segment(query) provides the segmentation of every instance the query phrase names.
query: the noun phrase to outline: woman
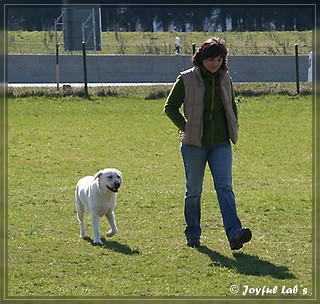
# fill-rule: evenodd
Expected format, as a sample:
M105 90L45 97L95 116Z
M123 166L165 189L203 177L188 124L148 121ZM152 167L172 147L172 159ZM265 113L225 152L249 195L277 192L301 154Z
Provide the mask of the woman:
M185 233L187 240L187 245L191 247L200 247L201 228L200 224L201 214L201 198L203 181L206 164L208 163L212 175L226 234L232 250L242 249L243 244L250 241L252 234L249 228L242 228L241 222L237 215L235 199L232 189L232 148L229 140L236 144L238 137L238 126L237 111L231 79L226 65L228 52L224 40L214 37L204 42L192 58L193 67L180 73L168 96L164 108L166 114L178 128L181 142L181 151L184 165L186 180L186 191L184 203L184 213L186 224ZM183 116L179 109L183 104Z

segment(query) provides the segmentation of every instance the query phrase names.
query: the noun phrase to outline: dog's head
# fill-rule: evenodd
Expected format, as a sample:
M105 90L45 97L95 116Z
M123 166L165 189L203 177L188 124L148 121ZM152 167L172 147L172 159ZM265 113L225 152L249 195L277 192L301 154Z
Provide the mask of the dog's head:
M103 192L104 191L109 190L116 193L119 189L122 183L122 174L119 170L112 168L108 168L106 169L100 170L94 177L94 179L98 179L99 186Z

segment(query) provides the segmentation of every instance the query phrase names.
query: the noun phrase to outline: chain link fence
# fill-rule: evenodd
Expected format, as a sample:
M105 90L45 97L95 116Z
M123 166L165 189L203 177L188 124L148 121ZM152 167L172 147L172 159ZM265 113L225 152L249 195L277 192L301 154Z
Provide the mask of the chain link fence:
M7 72L8 92L9 96L22 96L30 94L40 94L63 95L77 94L82 95L85 87L84 80L84 73L86 69L88 85L88 93L102 96L109 95L125 95L136 94L145 98L160 98L166 95L180 71L191 67L191 57L194 51L192 46L180 45L179 50L179 56L176 55L176 44L128 45L124 42L112 47L104 46L102 52L86 51L86 67L83 62L83 55L81 51L65 51L63 44L59 45L59 54L57 55L53 36L44 36L43 43L38 44L30 42L18 41L17 37L13 38L9 36L7 42L7 59L8 67ZM295 67L294 55L288 55L288 46L276 47L259 47L254 45L244 50L233 46L229 56L229 67L237 90L240 94L245 92L253 94L253 88L257 86L259 82L269 82L265 90L259 89L261 93L271 87L271 91L295 94ZM310 69L310 59L307 55L311 50L309 45L300 45L299 50L300 58L300 81L304 83L308 81L308 69ZM266 71L262 71L262 66L259 62L265 62L266 66L272 68L275 74L266 79ZM311 83L306 83L301 86L301 93L313 91ZM247 54L253 56L236 56L237 53L243 54L245 50ZM253 82L246 76L253 72ZM251 65L250 70L246 69Z

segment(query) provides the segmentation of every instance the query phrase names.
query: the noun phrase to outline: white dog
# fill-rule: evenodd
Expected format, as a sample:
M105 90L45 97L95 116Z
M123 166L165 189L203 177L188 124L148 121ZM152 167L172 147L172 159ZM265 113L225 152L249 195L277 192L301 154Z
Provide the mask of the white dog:
M100 219L105 214L112 229L107 232L107 237L112 237L117 231L115 219L114 210L116 203L116 195L122 183L122 174L119 170L111 168L107 168L96 173L95 176L87 176L80 179L77 184L75 192L75 201L80 228L80 235L82 238L86 238L85 223L85 210L89 211L91 215L92 225L94 237L94 244L102 244L100 236L100 229L99 225Z

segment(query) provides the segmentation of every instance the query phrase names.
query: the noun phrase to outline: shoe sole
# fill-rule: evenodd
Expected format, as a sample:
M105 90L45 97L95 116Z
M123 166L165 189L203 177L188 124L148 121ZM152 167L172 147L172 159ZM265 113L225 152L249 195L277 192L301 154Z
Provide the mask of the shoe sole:
M243 230L243 233L239 239L239 241L238 246L231 247L231 250L237 250L242 248L244 243L246 243L250 241L252 237L252 233L251 230Z
M252 237L252 232L249 230L245 230L243 234L241 236L239 240L241 245L242 244L243 244L250 241Z
M191 240L187 242L187 246L192 248L199 247L200 247L200 241L193 241Z

